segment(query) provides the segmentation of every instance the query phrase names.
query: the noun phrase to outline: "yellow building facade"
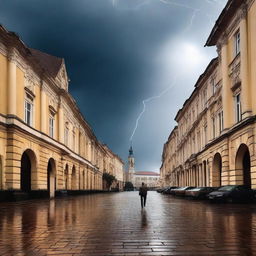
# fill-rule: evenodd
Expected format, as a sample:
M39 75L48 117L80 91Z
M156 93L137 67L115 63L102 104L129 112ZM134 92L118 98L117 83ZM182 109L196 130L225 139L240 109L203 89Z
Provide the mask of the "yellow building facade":
M110 190L115 190L122 191L124 187L125 178L124 169L124 163L120 157L110 150L107 146L108 145L103 145L104 148L106 152L106 155L104 159L104 172L106 172L114 176L116 180L113 182L110 188ZM104 183L104 190L108 190L106 183Z
M103 189L102 175L105 170L104 163L107 153L106 149L97 139L91 128L80 112L76 103L68 91L69 82L64 60L27 47L15 33L7 31L4 27L0 26L0 189L3 195L9 191L47 195L54 197L56 191L99 191Z
M206 42L206 46L217 46L218 57L210 62L204 73L200 76L190 97L185 102L182 108L178 112L175 118L177 125L172 131L163 149L161 172L161 185L192 186L215 186L239 184L244 184L256 189L256 106L255 102L256 94L256 47L255 43L256 37L256 0L229 0L219 17Z

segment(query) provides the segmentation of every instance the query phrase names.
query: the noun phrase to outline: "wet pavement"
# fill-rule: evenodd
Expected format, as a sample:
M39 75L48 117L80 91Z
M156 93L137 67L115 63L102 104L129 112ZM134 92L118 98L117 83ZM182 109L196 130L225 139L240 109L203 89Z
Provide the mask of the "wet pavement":
M149 194L146 208L141 210L138 192L125 192L119 193L88 195L50 200L37 200L12 203L0 203L0 256L14 255L41 256L46 255L71 256L90 255L99 256L122 255L225 255L256 255L256 204L211 204L207 202L186 200L151 192Z

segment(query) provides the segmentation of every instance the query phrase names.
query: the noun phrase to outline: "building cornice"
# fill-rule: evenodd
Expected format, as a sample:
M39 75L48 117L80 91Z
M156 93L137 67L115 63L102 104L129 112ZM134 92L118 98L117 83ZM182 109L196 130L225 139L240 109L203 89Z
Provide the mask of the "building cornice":
M9 115L7 116L0 114L0 125L4 126L8 129L15 129L23 133L27 134L37 140L40 140L46 144L54 147L61 151L63 155L68 156L80 162L89 166L95 170L99 169L89 161L76 153L67 147L63 144L57 141L45 134L31 127L26 124L21 120L18 117Z
M223 38L223 35L230 35L233 31L236 26L237 26L241 19L245 18L252 5L255 1L256 0L229 0L217 20L206 42L205 46L212 46L220 44L220 45L224 43L224 41L220 38Z

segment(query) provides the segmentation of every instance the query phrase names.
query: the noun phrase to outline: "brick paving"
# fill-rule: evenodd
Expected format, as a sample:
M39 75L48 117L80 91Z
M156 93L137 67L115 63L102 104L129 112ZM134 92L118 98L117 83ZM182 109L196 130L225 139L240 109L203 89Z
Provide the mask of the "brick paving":
M99 256L126 255L133 256L138 255L149 256L172 255L256 255L256 205L250 204L211 204L206 202L186 200L163 195L153 192L149 192L147 205L145 209L141 210L138 192L125 192L119 193L89 195L50 200L39 200L0 204L0 256L10 255L21 256L41 256L45 255L58 256L77 256L88 255Z

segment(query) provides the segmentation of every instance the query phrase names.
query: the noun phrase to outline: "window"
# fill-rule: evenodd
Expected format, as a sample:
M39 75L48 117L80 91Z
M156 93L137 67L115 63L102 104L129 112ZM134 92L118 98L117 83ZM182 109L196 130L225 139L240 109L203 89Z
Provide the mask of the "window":
M214 95L216 91L217 87L216 82L216 78L214 77L212 77L210 82L212 90L212 95Z
M219 132L221 133L222 132L224 127L223 116L223 111L221 111L218 113L219 125Z
M206 145L208 140L207 133L207 125L205 125L204 128L204 135L205 139L204 137L205 141L205 145Z
M234 53L236 57L240 52L240 31L237 31L234 36Z
M49 120L49 136L53 138L54 136L54 116L52 115L50 115Z
M212 117L212 125L213 139L214 139L216 135L216 128L215 117Z
M75 131L73 131L73 150L75 150Z
M33 99L30 95L26 93L25 104L24 108L25 110L25 123L29 125L30 126L32 126L33 122Z
M235 104L236 118L236 122L240 122L242 118L241 109L241 102L240 93L236 95L235 98Z
M69 130L67 126L65 127L64 136L64 143L67 147L68 146L68 142Z
M207 90L206 88L203 92L203 108L206 108L207 106Z
M195 151L195 135L192 140L192 153L196 152Z
M197 133L197 137L198 143L197 141L198 147L199 152L201 149L201 137L200 132Z

